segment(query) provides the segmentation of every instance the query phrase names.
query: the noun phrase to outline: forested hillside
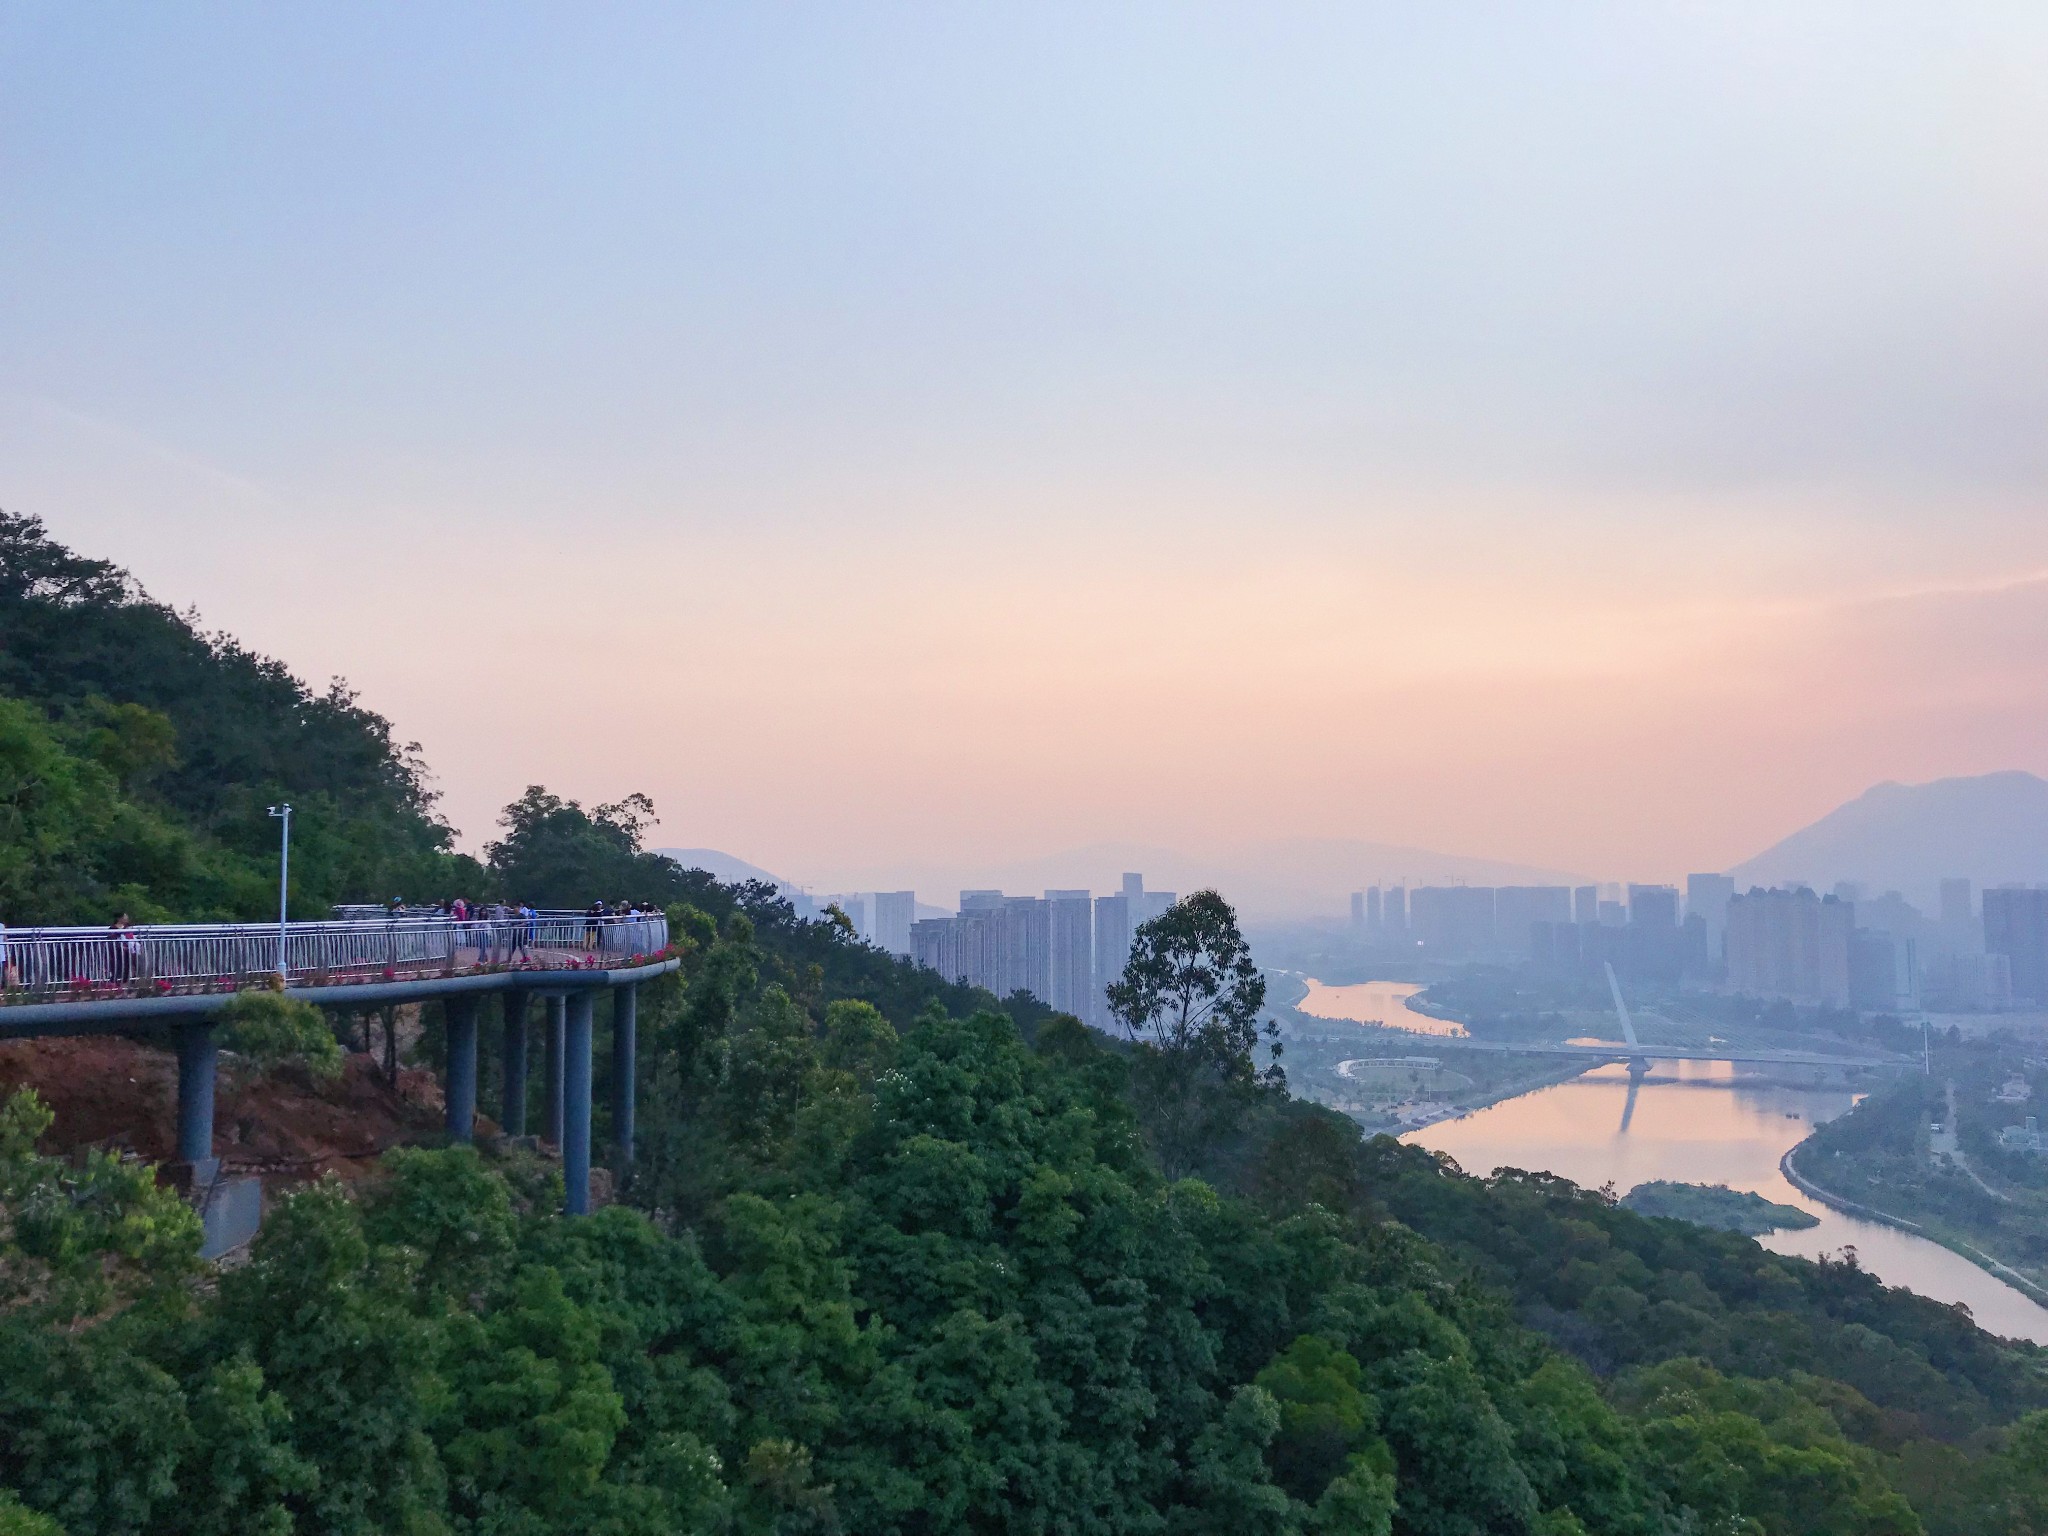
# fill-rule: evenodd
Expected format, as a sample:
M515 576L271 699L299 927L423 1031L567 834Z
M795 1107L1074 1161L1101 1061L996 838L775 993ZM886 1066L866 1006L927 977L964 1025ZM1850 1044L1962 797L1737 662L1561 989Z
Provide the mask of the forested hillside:
M2013 1536L2048 1529L2048 1358L1853 1269L1775 1257L1743 1237L1640 1216L1544 1174L1477 1179L1290 1096L1228 1007L1123 1043L1032 1005L957 988L857 942L844 925L802 922L765 887L730 888L642 852L643 801L587 809L535 789L510 809L488 866L415 865L572 899L589 892L665 899L684 965L641 994L642 1156L618 1203L585 1218L560 1217L557 1164L513 1145L398 1150L370 1180L313 1185L275 1203L246 1263L217 1272L198 1263L193 1216L140 1165L68 1145L28 1094L0 1114L0 1533L827 1533L1086 1532L1200 1536L1943 1533ZM177 690L77 668L69 693L13 673L24 737L69 763L79 826L164 828L204 868L256 868L233 809L299 786L290 709L272 746L207 745L208 700L270 675L316 734L334 719L272 665L184 629L106 574L88 609L204 647ZM449 859L417 777L380 723L335 704L384 757L328 784L336 816L361 815L374 858ZM192 886L113 882L115 835L47 845L0 828L12 894L71 917L118 891L179 911ZM91 712L132 704L172 724L178 756L125 779ZM1223 902L1203 907L1206 941L1227 953L1236 925ZM169 764L205 751L217 782L183 789ZM63 609L47 583L18 604ZM349 893L346 859L319 877ZM15 804L43 780L10 780Z
M335 901L384 899L397 890L418 898L477 879L474 862L454 857L414 750L395 742L387 721L361 706L342 683L316 694L285 668L149 598L127 572L62 548L34 518L0 512L0 922L105 922L124 909L138 921L260 916L274 911L277 829L265 807L287 799L298 808L292 871L295 904L314 913Z

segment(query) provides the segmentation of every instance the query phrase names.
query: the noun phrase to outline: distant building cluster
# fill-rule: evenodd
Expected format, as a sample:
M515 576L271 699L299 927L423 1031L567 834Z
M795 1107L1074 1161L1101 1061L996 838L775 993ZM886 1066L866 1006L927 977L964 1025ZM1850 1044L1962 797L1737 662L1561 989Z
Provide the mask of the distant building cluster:
M1717 942L1727 894L1712 883L1730 884L1722 876L1694 876L1687 915L1682 918L1680 893L1675 887L1658 885L1601 886L1460 886L1374 887L1352 894L1352 923L1367 940L1414 951L1425 958L1451 960L1533 960L1539 967L1565 974L1598 974L1607 962L1633 978L1675 983L1682 973L1705 973Z
M1657 985L1719 986L1740 994L1810 1005L1888 1011L1940 1006L1969 1010L2048 1005L2048 888L1999 886L1976 894L1966 878L1942 881L1939 916L1928 918L1893 891L1873 899L1847 882L1824 895L1806 887L1737 891L1730 876L1702 872L1688 876L1683 892L1671 885L1370 887L1350 896L1351 927L1366 942L1432 959L1530 964L1551 976L1597 978L1610 963L1624 979Z
M1022 990L1056 1009L1102 1027L1110 1025L1105 989L1123 974L1137 926L1164 913L1178 899L1175 892L1145 890L1141 873L1126 873L1119 892L1098 897L1086 889L1047 889L1042 896L1012 896L998 890L962 890L957 915L916 919L914 892L877 893L874 942L948 978L986 989L1003 998Z

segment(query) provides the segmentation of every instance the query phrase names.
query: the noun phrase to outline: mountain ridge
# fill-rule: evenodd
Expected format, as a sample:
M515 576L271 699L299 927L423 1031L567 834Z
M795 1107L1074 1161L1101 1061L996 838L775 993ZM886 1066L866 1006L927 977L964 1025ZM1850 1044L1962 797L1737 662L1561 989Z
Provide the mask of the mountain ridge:
M1941 878L1966 877L1978 886L2048 882L2048 781L2026 770L2007 770L1981 775L1947 777L1918 784L1882 781L1729 870L1739 887L1805 884L1824 890L1841 881L1857 883L1873 894L1894 889L1920 905L1935 902Z

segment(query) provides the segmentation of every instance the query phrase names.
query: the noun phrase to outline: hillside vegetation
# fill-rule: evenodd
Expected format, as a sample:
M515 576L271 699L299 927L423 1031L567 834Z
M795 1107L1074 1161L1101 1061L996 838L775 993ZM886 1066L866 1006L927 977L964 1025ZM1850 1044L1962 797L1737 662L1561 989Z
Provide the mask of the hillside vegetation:
M1962 1312L1895 1291L1850 1266L1776 1256L1750 1239L1624 1210L1601 1194L1540 1173L1471 1177L1291 1096L1245 1035L1160 1031L1157 1044L1122 1045L1019 999L949 985L861 944L842 926L801 921L765 886L729 887L644 853L644 801L587 809L536 790L510 811L484 879L669 901L681 972L642 989L639 1170L618 1205L565 1219L555 1164L509 1149L413 1147L354 1190L323 1182L276 1202L247 1262L220 1273L196 1260L196 1222L144 1169L98 1152L56 1156L63 1129L22 1094L0 1109L0 1533L1158 1533L1158 1536L2019 1533L2048 1529L2048 1371L2041 1351L1985 1335ZM189 801L144 784L130 799L110 766L78 793L96 815L126 804L217 858L238 846ZM98 762L84 730L85 697L39 696L32 706L67 757ZM414 784L420 858L448 858ZM217 787L221 804L271 793L272 779ZM1227 904L1203 909L1220 943L1235 934ZM213 642L214 666L267 666Z

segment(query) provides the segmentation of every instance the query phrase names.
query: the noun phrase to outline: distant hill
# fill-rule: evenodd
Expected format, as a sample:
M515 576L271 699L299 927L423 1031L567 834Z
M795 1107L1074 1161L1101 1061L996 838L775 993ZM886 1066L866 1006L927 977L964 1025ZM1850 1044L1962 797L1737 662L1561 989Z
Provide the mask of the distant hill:
M724 884L736 884L751 880L763 881L780 888L793 885L779 876L732 855L714 849L669 847L649 850L655 854L673 859L685 868L702 869Z
M732 885L757 880L772 885L782 897L790 901L800 917L817 916L817 904L796 884L737 857L715 849L670 847L649 850L655 854L670 858L685 868L703 870L721 882Z
M1823 892L1838 881L1855 881L1873 894L1895 889L1923 908L1932 909L1942 877L1965 876L1982 886L2013 882L2048 882L2048 781L2024 771L2008 771L1979 776L1947 778L1920 785L1882 783L1730 871L1738 887L1807 884Z

